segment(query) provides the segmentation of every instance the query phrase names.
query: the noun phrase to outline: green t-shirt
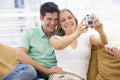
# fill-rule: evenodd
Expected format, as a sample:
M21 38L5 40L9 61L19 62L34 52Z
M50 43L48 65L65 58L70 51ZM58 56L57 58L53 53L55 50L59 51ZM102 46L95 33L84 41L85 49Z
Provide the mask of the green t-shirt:
M44 66L49 68L55 66L56 66L57 61L56 60L55 54L54 53L54 49L51 47L50 42L48 38L48 36L47 38L41 27L37 28L39 27L33 27L35 28L31 28L24 31L23 34L20 44L21 47L24 47L28 49L29 53L28 53L31 58L39 63Z

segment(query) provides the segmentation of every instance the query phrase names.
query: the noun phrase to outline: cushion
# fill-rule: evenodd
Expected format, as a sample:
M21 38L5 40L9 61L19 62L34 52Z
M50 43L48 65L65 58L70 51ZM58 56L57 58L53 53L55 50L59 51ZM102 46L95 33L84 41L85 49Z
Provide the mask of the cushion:
M98 74L97 67L97 46L92 46L91 56L88 70L88 75L87 80L96 80L97 72Z
M48 80L84 80L84 79L77 75L73 73L67 72L64 74L51 74Z
M14 68L17 62L16 57L16 48L4 45L5 44L0 44L0 77L2 77L6 75L11 72Z
M101 46L97 48L99 49L97 51L98 65L98 72L96 80L120 80L120 60L117 59L113 57L110 53L106 51L105 47Z

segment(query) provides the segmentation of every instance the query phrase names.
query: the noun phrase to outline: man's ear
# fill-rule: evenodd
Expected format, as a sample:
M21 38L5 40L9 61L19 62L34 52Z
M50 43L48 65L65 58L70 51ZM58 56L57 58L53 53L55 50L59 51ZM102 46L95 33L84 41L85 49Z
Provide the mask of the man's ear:
M44 17L40 15L40 20L43 21L44 19Z

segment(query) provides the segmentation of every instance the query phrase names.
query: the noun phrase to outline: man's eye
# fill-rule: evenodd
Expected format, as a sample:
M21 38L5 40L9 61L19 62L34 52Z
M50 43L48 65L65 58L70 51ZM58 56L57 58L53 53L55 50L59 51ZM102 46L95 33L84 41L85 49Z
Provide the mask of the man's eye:
M53 20L50 18L46 19L49 20Z

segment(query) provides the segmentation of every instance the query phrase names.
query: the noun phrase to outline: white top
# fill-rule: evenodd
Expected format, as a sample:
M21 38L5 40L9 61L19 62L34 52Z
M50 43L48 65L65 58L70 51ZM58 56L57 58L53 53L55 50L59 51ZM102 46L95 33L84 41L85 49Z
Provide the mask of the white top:
M77 48L73 49L70 45L65 48L66 49L60 50L55 50L55 53L57 61L57 65L63 69L64 71L71 72L80 76L86 80L87 76L87 73L90 59L91 55L91 46L92 46L90 42L89 37L90 36L89 31L86 33L81 34L79 38L77 38L78 44ZM60 36L59 38L61 38Z

